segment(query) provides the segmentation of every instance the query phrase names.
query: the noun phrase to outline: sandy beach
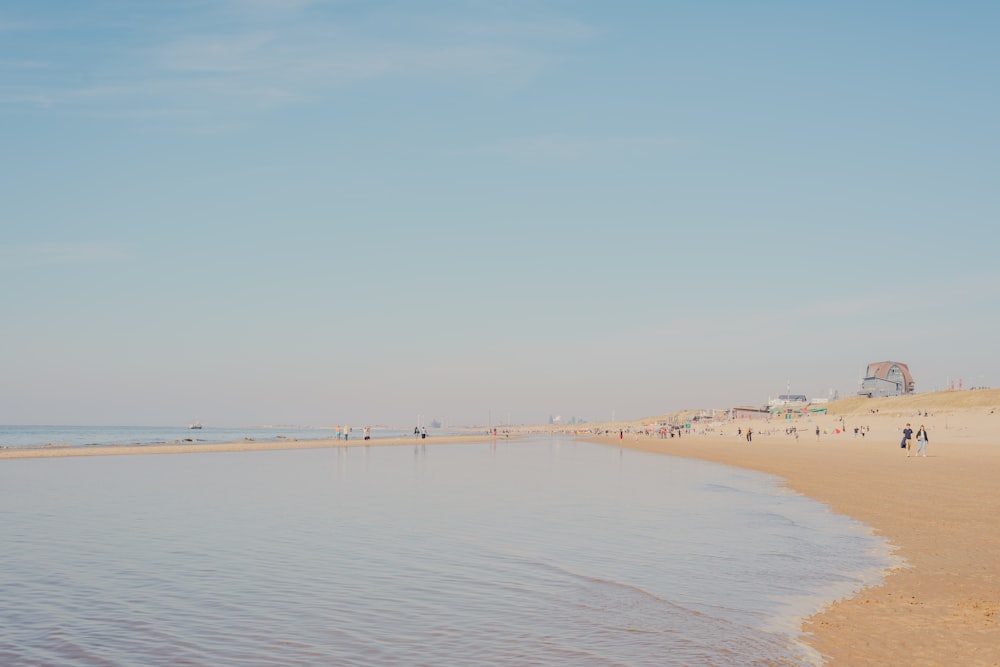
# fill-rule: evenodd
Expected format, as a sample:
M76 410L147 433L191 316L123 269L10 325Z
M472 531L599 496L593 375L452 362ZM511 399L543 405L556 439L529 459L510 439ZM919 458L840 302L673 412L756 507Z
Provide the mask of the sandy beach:
M717 462L777 475L792 489L867 524L892 544L903 565L889 573L884 583L835 603L803 624L808 640L831 665L1000 665L1000 436L1000 390L921 395L898 399L851 399L829 404L829 414L813 414L794 420L739 420L697 424L696 432L677 439L626 432L620 440L617 428L643 429L643 423L606 425L613 435L587 437L604 444ZM13 448L0 450L0 459L139 454L163 454L475 442L493 440L489 435L464 435L415 439L410 437L363 440L244 441L222 444L179 444L131 446ZM914 429L924 423L930 436L927 457L909 457L899 445L901 429L908 421ZM751 443L736 433L749 427L755 432ZM785 432L791 426L797 427L798 438ZM555 430L542 427L523 432ZM853 430L864 428L864 438Z
M833 665L1000 665L1000 438L995 435L1000 427L1000 392L961 392L974 406L925 396L902 399L850 400L831 405L831 413L797 420L799 438L785 434L786 421L760 422L736 421L714 425L701 435L664 439L626 433L596 438L603 443L678 456L697 458L769 473L782 477L791 489L825 503L834 510L864 522L890 541L905 564L888 575L883 585L866 589L854 598L839 601L803 624L811 644ZM915 428L926 424L929 440L927 457L908 457L900 445L900 429L908 422ZM736 433L749 425L755 434L750 444ZM871 427L865 438L854 436L853 427ZM843 423L847 433L834 433Z
M181 443L146 445L119 445L76 447L58 446L0 449L0 459L13 459L148 454L186 454L220 452L234 452L368 446L384 446L420 444L424 445L477 442L492 440L492 436L480 435L444 436L434 436L423 439L408 436L395 438L374 438L366 442L360 437L346 441L333 439L311 440L296 440L288 439L261 441L241 441L226 443Z

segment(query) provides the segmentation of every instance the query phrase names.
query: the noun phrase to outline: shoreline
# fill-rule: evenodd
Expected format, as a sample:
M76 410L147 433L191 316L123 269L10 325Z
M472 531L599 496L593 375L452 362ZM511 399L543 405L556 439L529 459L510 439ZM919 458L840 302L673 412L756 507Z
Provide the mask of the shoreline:
M825 665L1000 665L1000 494L996 491L1000 473L1000 446L986 442L966 442L945 436L934 442L927 458L906 458L896 439L853 439L848 436L792 439L783 433L755 437L751 444L736 438L736 424L729 426L732 435L697 435L663 439L633 434L585 437L580 439L637 450L709 461L775 475L791 490L824 503L833 511L861 521L887 540L904 565L887 571L883 583L860 590L854 597L836 601L802 623L803 640L822 655Z
M342 447L418 445L469 443L495 440L493 435L449 435L418 438L410 436L387 438L343 440L328 439L304 440L282 439L254 441L239 441L223 443L182 443L69 446L12 447L0 449L0 460L125 455L183 454L255 451L269 451Z
M313 439L71 447L0 448L0 459L52 458L109 455L193 453L321 448L468 443L518 439L519 435L556 433L602 444L713 462L776 475L788 488L867 525L876 534L886 539L904 565L886 571L883 583L865 588L852 597L838 600L801 623L802 641L822 655L825 665L927 665L1000 666L1000 491L1000 391L966 393L984 404L958 407L936 402L873 401L791 421L725 420L697 425L697 431L676 439L636 434L654 423L606 424L612 435L597 435L555 427L525 427L513 430L509 437L471 434L415 438L408 436L370 440ZM927 424L931 439L927 458L908 458L898 444L904 423ZM737 428L753 427L753 443L737 436ZM798 427L798 437L784 433L788 426ZM854 426L864 426L865 437L854 434ZM630 429L619 440L618 428Z

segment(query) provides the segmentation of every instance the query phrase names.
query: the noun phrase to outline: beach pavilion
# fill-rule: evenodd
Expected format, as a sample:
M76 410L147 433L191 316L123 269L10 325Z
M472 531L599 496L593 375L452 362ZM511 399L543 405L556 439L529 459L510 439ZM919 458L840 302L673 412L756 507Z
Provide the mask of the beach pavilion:
M906 364L889 361L869 363L858 394L871 398L897 396L915 393L915 383Z

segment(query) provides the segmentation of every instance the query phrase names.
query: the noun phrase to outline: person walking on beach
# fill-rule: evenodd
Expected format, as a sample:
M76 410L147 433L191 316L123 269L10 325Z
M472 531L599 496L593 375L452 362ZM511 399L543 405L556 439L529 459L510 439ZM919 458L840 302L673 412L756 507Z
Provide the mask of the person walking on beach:
M916 436L918 445L915 456L921 456L926 457L926 445L928 441L927 433L924 425L922 424L917 431Z
M815 433L818 441L820 438L820 428L817 424L815 431Z
M908 422L903 430L903 435L901 443L901 448L905 448L907 451L906 457L910 457L910 450L913 432L910 424Z
M752 429L748 427L747 431L746 432L746 440L748 443L752 442Z

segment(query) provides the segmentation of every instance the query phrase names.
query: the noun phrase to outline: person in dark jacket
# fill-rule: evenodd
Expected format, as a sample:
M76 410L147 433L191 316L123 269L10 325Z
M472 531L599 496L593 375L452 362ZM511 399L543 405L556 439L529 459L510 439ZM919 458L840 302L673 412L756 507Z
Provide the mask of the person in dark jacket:
M926 457L926 445L929 440L925 426L921 425L916 433L916 437L918 445L915 455Z

